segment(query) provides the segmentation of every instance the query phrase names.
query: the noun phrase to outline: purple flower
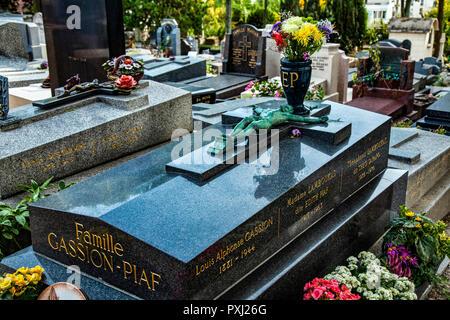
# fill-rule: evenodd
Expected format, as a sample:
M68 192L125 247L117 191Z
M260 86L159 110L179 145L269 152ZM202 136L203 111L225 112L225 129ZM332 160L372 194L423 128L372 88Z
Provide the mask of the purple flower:
M304 61L306 61L312 56L308 53L305 53L303 56Z
M294 137L298 137L302 135L301 134L300 130L296 129L295 128L292 132L292 133Z
M334 29L334 27L332 23L330 21L326 20L323 20L317 23L317 27L324 33L327 38L328 41L329 39L331 34L337 33Z
M272 35L274 31L275 32L279 32L280 28L281 28L282 22L276 22L278 23L274 24L269 34Z

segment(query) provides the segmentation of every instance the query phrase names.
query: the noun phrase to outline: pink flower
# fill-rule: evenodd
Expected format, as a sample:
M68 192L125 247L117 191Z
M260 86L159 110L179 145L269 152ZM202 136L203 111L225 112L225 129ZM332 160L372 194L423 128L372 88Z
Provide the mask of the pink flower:
M311 300L311 293L307 292L309 293L304 294L304 295L303 299L306 300Z
M333 293L329 292L326 292L326 297L331 300L334 300L335 297Z
M276 92L274 96L275 98L279 98L279 92Z
M317 300L322 296L323 292L322 290L316 288L312 293L312 297L316 300Z

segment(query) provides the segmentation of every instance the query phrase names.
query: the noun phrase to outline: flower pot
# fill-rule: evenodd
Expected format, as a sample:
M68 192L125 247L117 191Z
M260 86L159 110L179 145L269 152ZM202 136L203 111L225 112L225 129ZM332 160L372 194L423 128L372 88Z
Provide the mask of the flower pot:
M303 104L306 95L308 91L312 75L312 61L309 59L305 61L292 61L282 58L281 61L281 76L282 86L286 96L289 105L294 108L294 114L301 115L309 114L309 109L305 108Z

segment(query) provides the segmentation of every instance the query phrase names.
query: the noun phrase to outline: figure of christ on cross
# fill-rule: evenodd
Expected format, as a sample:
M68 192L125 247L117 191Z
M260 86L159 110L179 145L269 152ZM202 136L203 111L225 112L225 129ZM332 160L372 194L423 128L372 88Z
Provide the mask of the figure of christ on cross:
M230 135L223 135L216 138L214 145L209 148L208 151L211 155L223 154L230 144L236 145L236 142L253 134L262 129L266 129L266 130L289 121L313 124L318 124L325 123L329 120L327 116L319 117L304 117L293 114L294 110L292 106L286 105L277 110L265 110L255 106L253 109L254 115L243 119L240 123L238 123Z

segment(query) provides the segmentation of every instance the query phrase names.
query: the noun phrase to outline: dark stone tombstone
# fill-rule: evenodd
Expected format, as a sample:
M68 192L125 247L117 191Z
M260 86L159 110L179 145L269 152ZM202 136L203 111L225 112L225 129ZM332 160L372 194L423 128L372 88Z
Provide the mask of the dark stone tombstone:
M180 34L180 30L178 27L178 23L173 19L164 19L161 24L161 25L157 30L157 46L162 47L169 48L168 53L170 55L176 56L181 54Z
M262 37L262 32L251 25L240 25L229 34L227 34L226 39L225 52L223 64L224 73L250 74L258 76L261 76L265 74L265 56L263 53L265 46L266 38Z
M427 108L425 112L426 116L423 118L417 121L416 125L425 129L432 130L440 129L444 129L446 135L450 135L450 93L448 93Z
M252 81L266 81L267 77L265 68L266 60L265 50L266 46L266 38L262 36L262 32L251 25L240 25L229 34L226 37L224 52L223 71L219 77L207 77L189 80L183 82L194 86L207 87L215 89L217 99L228 99L238 97L248 84Z
M192 46L188 43L186 39L182 39L180 44L181 48L181 55L187 55L193 49Z
M9 93L8 82L8 78L1 76L0 77L0 94L1 92L0 101L0 120L6 120L8 115L9 109Z
M393 73L400 73L402 62L404 60L408 60L409 52L410 51L403 48L395 47L387 47L379 46L380 54L380 64L382 68L386 71L388 70Z
M91 81L97 78L101 82L106 80L106 74L101 65L111 57L115 57L125 54L125 39L124 35L122 2L118 0L100 0L96 1L80 0L42 0L41 3L44 20L48 57L50 68L51 86L53 94L55 89L64 85L67 79L78 73L82 82Z

